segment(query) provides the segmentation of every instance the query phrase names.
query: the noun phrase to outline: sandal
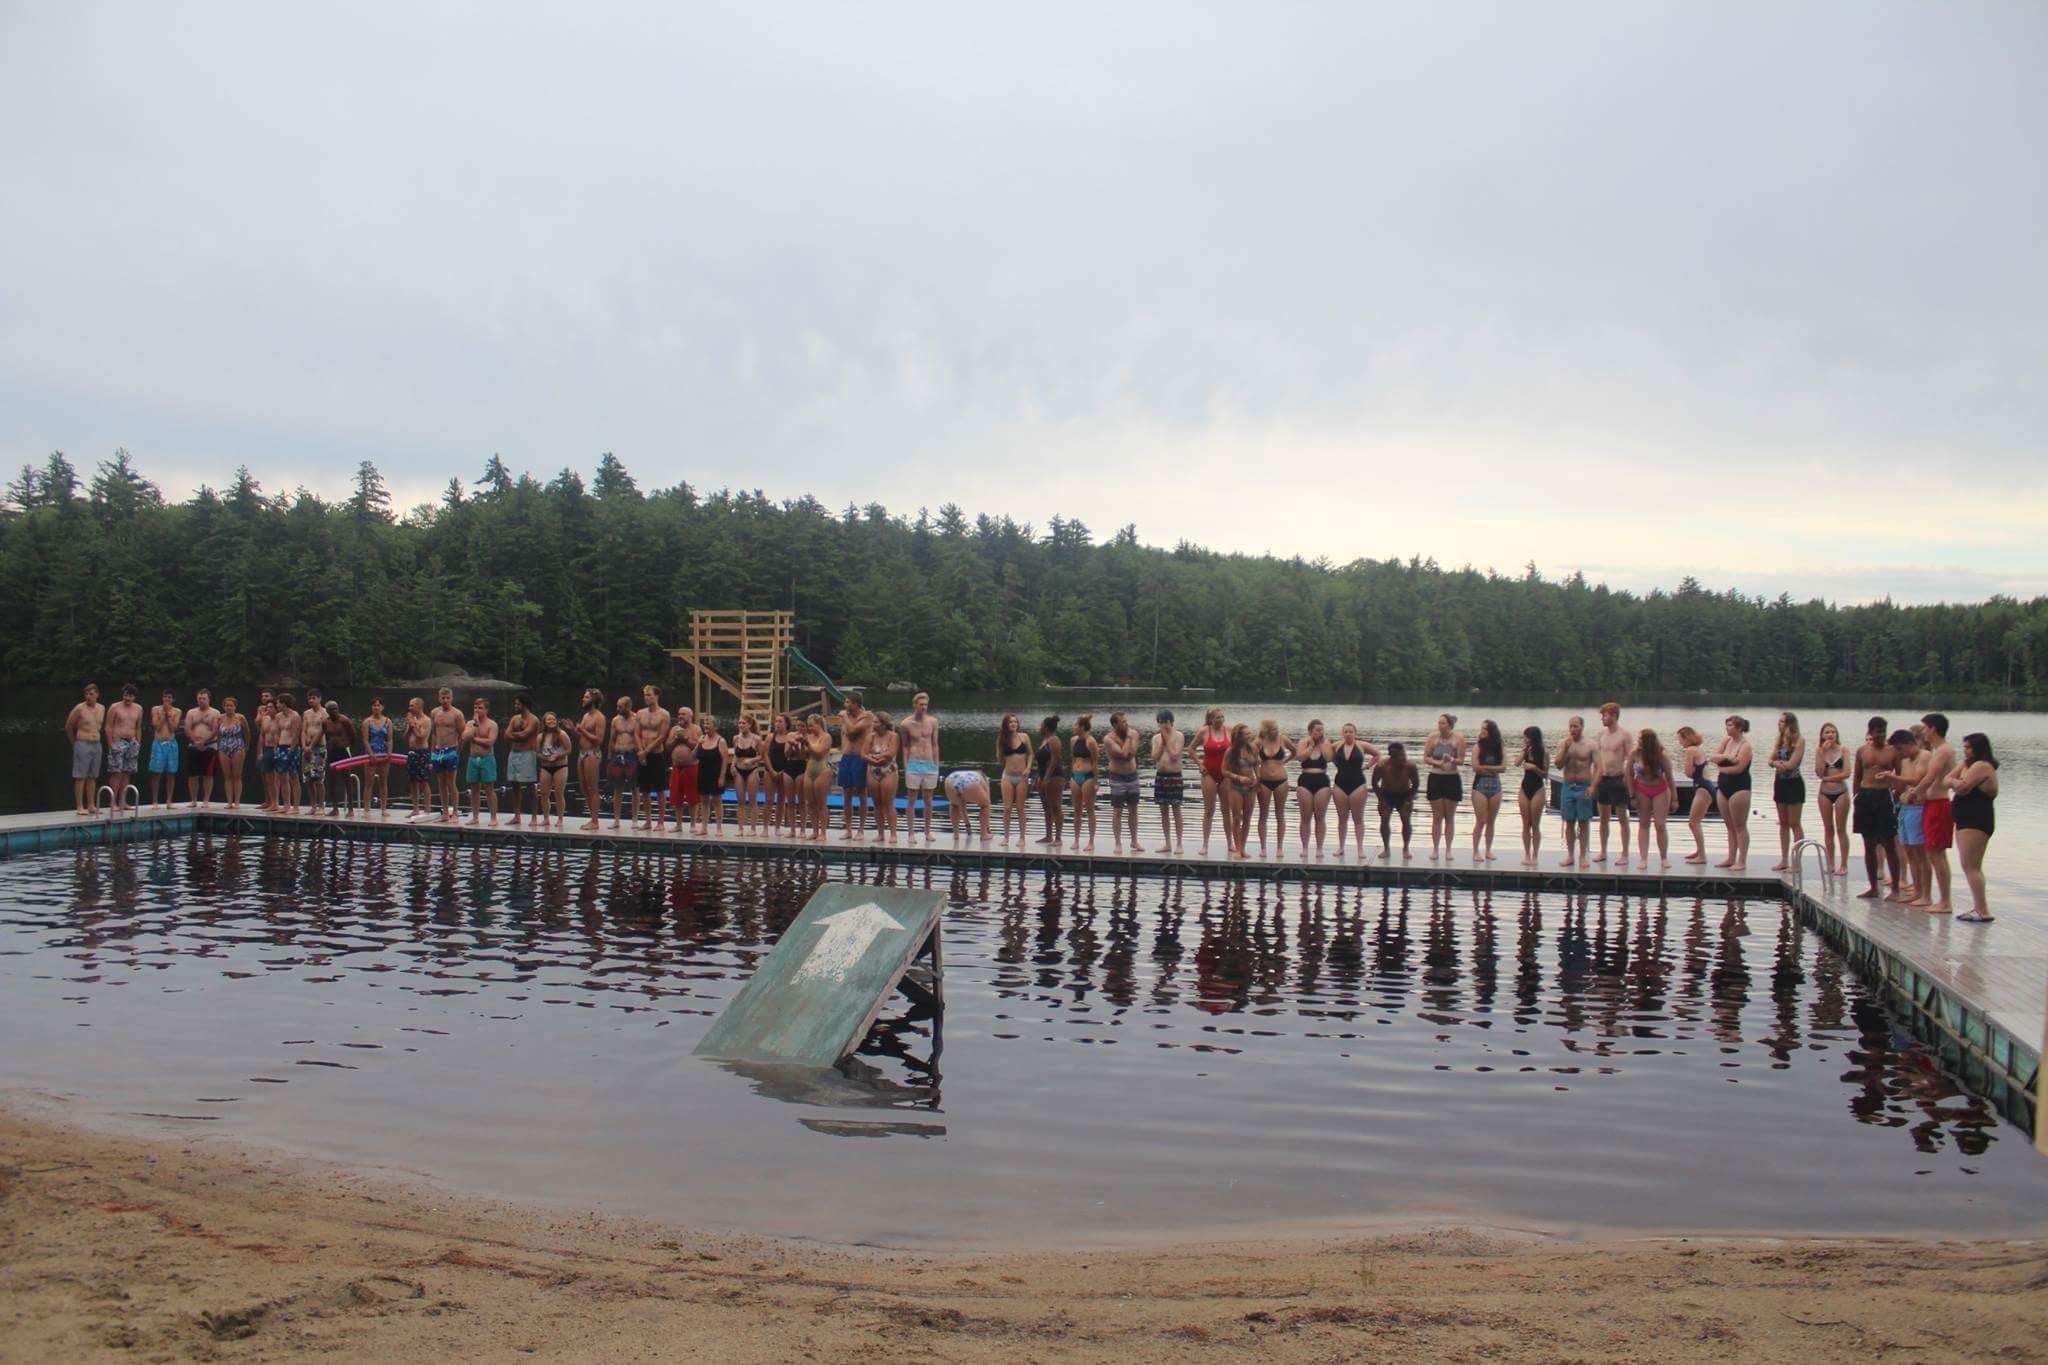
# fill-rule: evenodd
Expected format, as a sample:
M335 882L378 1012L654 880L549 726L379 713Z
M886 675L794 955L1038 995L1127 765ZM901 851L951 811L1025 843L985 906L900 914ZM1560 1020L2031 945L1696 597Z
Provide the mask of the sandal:
M1987 913L1970 912L1956 915L1954 921L1965 923L1992 923L1995 917Z

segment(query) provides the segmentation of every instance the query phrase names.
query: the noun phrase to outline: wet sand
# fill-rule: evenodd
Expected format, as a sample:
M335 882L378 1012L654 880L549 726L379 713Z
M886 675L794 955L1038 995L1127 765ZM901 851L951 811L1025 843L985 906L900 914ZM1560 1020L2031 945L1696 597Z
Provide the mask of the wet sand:
M1942 1358L2041 1358L2048 1337L2048 1242L1742 1241L1663 1240L1568 1244L1494 1230L1436 1229L1313 1243L1191 1246L1143 1252L933 1256L752 1240L477 1201L257 1153L80 1131L37 1113L0 1112L0 1358L509 1358L531 1353L566 1359L744 1358L1167 1359L1225 1347L1281 1358L1609 1359L1806 1358L1889 1353Z

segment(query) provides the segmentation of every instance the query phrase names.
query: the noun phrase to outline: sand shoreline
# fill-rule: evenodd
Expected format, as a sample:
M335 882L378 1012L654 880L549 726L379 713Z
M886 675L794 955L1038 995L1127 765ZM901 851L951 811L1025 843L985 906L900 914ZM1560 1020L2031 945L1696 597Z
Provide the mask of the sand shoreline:
M89 1132L16 1109L0 1112L0 1356L41 1360L115 1354L167 1359L313 1355L618 1358L940 1355L950 1359L1175 1358L1206 1347L1251 1347L1280 1357L1697 1358L1900 1352L2011 1359L2040 1355L2048 1329L2048 1243L1689 1239L1568 1243L1466 1228L1371 1234L1307 1244L1205 1244L1141 1251L979 1254L836 1248L718 1235L620 1218L560 1215L197 1144Z

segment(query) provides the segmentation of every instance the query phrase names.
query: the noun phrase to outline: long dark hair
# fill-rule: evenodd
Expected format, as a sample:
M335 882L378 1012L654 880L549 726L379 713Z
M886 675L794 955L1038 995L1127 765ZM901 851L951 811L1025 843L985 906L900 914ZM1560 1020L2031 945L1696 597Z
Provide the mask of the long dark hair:
M1984 761L1996 770L1999 766L1988 736L1980 732L1973 732L1962 737L1966 761Z
M1482 720L1477 746L1477 757L1481 762L1498 764L1504 762L1504 746L1501 732L1496 722L1491 719Z
M1548 758L1543 735L1540 727L1532 725L1523 730L1523 737L1525 741L1524 762L1532 760L1548 768Z
M1645 728L1639 734L1639 760L1643 775L1647 778L1670 774L1670 765L1659 736L1653 729Z

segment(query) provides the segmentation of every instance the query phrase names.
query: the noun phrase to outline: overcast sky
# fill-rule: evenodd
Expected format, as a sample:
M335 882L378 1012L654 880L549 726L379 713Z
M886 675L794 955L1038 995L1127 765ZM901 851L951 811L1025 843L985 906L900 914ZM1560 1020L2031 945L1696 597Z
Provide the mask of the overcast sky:
M544 476L615 451L648 489L680 480L825 499L1081 518L1100 536L1134 521L1143 540L1312 557L1411 556L1650 587L1688 574L1757 592L1915 600L2048 592L2048 4L2002 3L1095 5L123 5L5 0L0 17L0 453L9 468L60 447L86 468L122 444L173 495L249 464L266 486L340 493L359 459L376 460L409 504L475 475L491 452Z

